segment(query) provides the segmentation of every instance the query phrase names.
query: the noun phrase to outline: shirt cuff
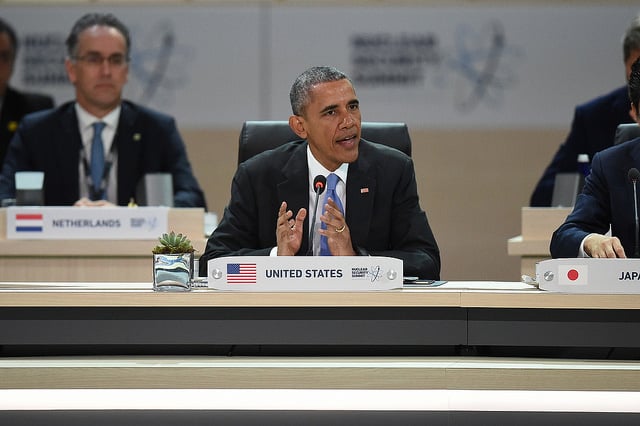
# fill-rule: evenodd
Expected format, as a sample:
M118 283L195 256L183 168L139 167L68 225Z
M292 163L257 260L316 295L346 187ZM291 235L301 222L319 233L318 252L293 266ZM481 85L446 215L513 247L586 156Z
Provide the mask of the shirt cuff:
M578 257L581 258L590 258L590 256L586 254L586 253L584 250L584 244L586 239L592 235L594 235L594 233L591 233L584 237L584 238L581 242L579 249Z

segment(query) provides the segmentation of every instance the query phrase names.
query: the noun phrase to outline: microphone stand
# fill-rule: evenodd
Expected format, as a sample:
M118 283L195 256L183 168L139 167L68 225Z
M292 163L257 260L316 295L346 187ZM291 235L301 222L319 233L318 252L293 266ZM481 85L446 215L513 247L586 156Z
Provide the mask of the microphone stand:
M639 259L640 255L640 243L639 238L640 233L639 224L638 214L637 199L637 191L636 186L637 179L634 179L633 182L634 205L635 223L635 242L634 257Z
M312 219L309 223L309 241L308 245L307 256L313 256L313 251L315 231L315 227L319 197L324 191L326 183L326 179L323 175L318 175L314 180L314 191L316 194Z

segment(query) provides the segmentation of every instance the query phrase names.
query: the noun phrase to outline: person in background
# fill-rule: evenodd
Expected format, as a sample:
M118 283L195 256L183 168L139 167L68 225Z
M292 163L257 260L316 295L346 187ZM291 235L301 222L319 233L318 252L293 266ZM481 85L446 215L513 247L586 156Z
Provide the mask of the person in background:
M349 256L356 255L388 256L403 259L405 275L439 280L440 268L439 250L424 211L420 207L412 158L397 150L361 139L361 120L360 105L351 81L345 74L332 67L313 67L303 72L294 82L290 92L292 112L288 124L302 140L284 144L280 147L257 155L240 164L232 182L231 199L218 226L209 239L200 261L200 274L206 277L208 260L216 257L246 255L271 255L286 256L312 254ZM314 176L327 176L327 198L322 195L316 215L310 214L315 205ZM315 237L309 242L309 226L315 227ZM315 225L305 218L319 217ZM331 195L333 179L336 193Z
M639 237L636 225L638 206L636 205L637 183L640 178L640 138L632 140L603 150L594 156L591 173L587 176L583 192L578 196L575 207L564 223L554 233L549 246L553 258L589 257L598 258L613 258L640 257ZM631 107L631 112L636 122L640 122L639 110L640 94L640 58L633 63L628 83L628 91ZM610 228L612 235L607 235Z
M18 49L18 40L15 31L9 23L0 18L0 166L3 161L10 141L24 115L33 112L54 107L53 98L47 95L34 93L21 92L9 86L13 72Z
M551 162L544 171L531 196L529 204L533 207L546 207L551 206L556 174L561 173L572 173L578 171L578 154L588 154L590 161L596 153L613 145L616 129L619 124L635 122L630 115L627 90L627 86L622 86L609 93L596 98L576 107L569 135L566 140L559 148ZM626 80L628 80L631 66L640 55L640 15L635 17L623 36L622 46Z
M55 109L33 113L25 116L10 144L0 178L0 198L15 198L14 174L18 171L44 171L44 204L60 206L71 205L84 206L127 205L135 198L137 186L146 173L170 173L173 181L174 207L206 207L204 195L192 171L184 143L172 117L122 99L122 91L128 77L131 41L128 30L123 23L111 14L90 13L81 17L74 25L66 41L68 55L65 61L66 72L75 89L75 101L68 102Z

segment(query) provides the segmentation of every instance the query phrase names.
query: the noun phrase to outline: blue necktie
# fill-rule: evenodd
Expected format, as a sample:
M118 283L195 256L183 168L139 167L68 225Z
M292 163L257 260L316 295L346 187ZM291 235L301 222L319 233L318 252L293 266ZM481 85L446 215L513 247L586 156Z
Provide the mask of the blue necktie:
M94 133L91 148L91 162L90 167L94 190L95 199L101 199L104 194L99 193L104 171L104 164L105 164L103 143L101 134L106 124L102 122L93 122Z
M340 210L344 215L344 209L336 191L337 184L340 179L336 174L332 173L327 176L327 190L323 206L327 204L329 197L336 203ZM328 247L327 240L326 236L321 236L320 243L320 256L331 256L331 253ZM326 229L326 224L322 221L321 228Z

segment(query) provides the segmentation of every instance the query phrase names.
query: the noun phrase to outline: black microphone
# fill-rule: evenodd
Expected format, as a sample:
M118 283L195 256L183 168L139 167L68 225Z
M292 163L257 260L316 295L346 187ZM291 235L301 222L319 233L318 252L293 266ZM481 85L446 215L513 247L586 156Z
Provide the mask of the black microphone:
M326 184L326 177L322 175L318 175L314 178L313 185L313 189L316 194L312 219L309 223L309 239L307 255L312 257L313 253L314 239L315 229L315 225L317 213L317 208L319 200L319 196L324 192Z
M640 171L635 168L631 168L628 172L628 179L633 183L634 205L635 233L635 238L634 257L640 257L640 246L639 235L640 233L638 216L637 195L636 184L640 177Z

